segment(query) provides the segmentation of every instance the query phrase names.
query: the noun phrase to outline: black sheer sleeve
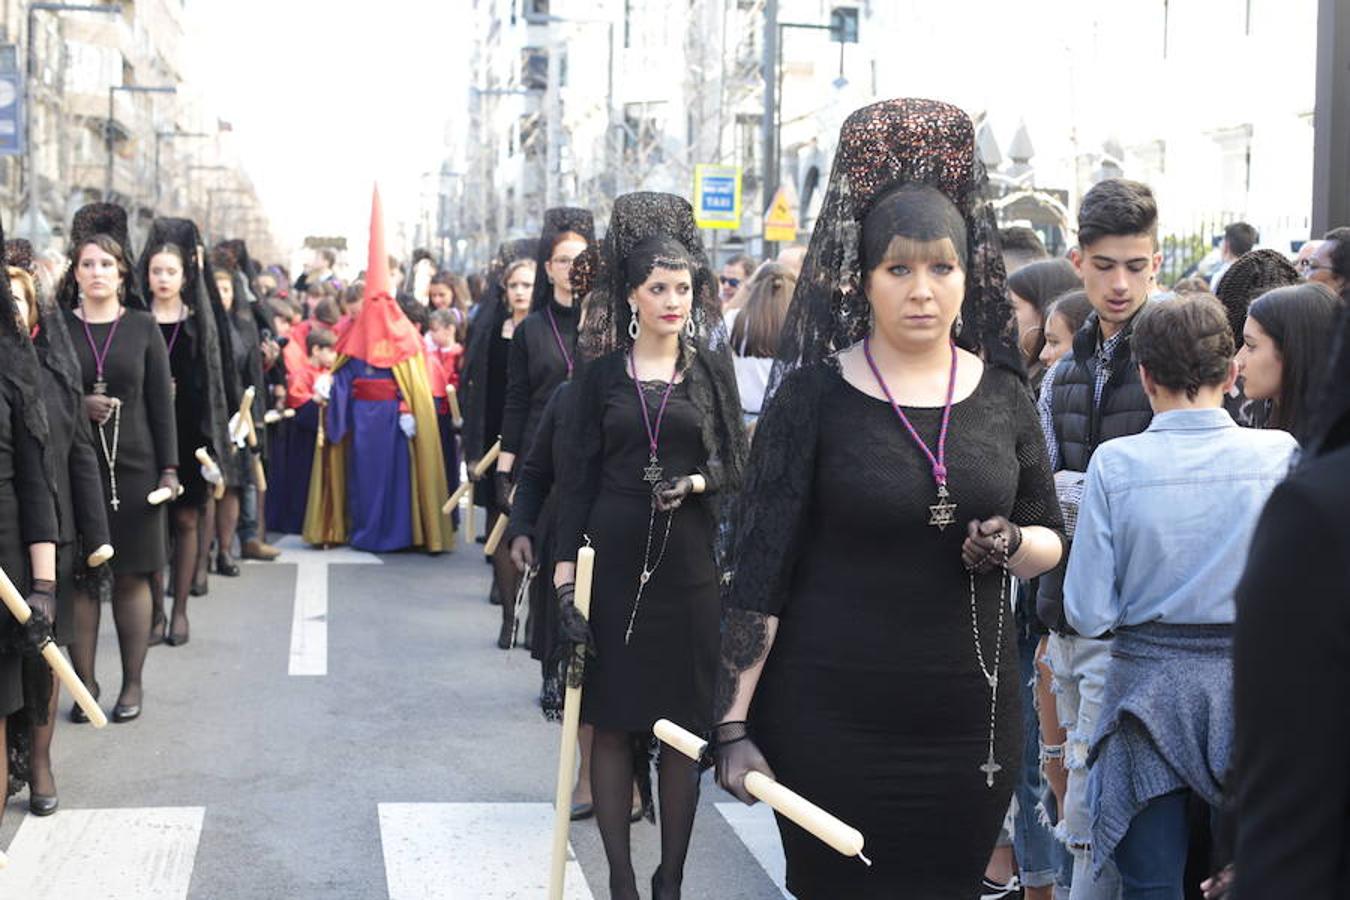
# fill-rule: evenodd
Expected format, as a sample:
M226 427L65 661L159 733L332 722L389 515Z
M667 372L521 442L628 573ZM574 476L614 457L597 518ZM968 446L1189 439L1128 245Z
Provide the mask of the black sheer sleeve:
M759 420L735 514L731 549L733 568L728 604L732 608L778 616L785 605L795 562L805 532L814 475L821 390L830 373L822 366L814 366L795 371L786 379Z
M575 562L592 506L599 490L604 450L603 427L604 399L609 386L622 370L623 358L622 353L611 353L586 366L573 382L574 395L565 429L568 445L573 449L565 459L558 488L560 492L559 524L555 560L559 562Z
M776 392L759 421L732 518L727 550L732 563L725 585L720 661L714 700L714 722L723 719L735 698L740 674L756 665L768 655L768 618L780 616L785 606L796 560L805 534L814 477L821 392L830 372L819 364L793 371Z
M68 459L69 481L76 531L85 549L90 551L111 542L103 489L100 480L100 471L91 425L84 411L82 403L77 402L71 448Z
M1345 563L1350 547L1340 520L1339 498L1348 495L1343 468L1338 483L1330 465L1315 463L1305 476L1297 475L1275 489L1254 533L1247 567L1236 593L1237 617L1234 640L1234 694L1235 698L1234 791L1237 800L1236 889L1242 900L1272 900L1289 897L1329 899L1344 896L1346 850L1350 842L1350 720L1344 713L1350 703L1350 573ZM1339 452L1342 467L1350 459Z
M567 388L565 383L555 390L545 407L529 452L520 465L507 532L508 539L521 535L533 537L539 515L555 481L554 458L554 441L559 419L558 412Z
M990 370L1009 382L1009 404L1014 418L1016 430L1016 453L1019 466L1019 479L1017 493L1010 520L1021 526L1043 526L1055 532L1063 545L1065 538L1062 510L1058 502L1044 436L1040 426L1037 410L1026 390L1010 376L997 370Z
M147 314L146 321L150 330L150 335L146 342L143 395L157 466L159 470L179 466L175 411L172 389L170 364L167 349L159 329Z
M502 452L517 454L530 449L521 447L530 407L531 395L529 345L528 337L533 324L532 317L526 317L514 331L508 356L507 382L501 432Z
M57 542L59 537L55 496L47 472L46 451L39 437L30 431L22 405L33 399L16 397L11 405L12 415L11 423L15 456L15 488L19 504L21 532L25 544Z

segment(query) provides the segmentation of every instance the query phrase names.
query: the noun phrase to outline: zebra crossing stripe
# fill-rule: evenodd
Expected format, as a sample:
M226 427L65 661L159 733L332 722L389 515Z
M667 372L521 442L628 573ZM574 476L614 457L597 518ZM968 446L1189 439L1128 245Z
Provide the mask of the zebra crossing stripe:
M378 812L389 899L397 900L547 900L553 813L550 803L380 803ZM581 869L569 848L564 897L568 900L594 900Z
M46 900L185 900L188 894L205 812L203 806L111 809L64 809L49 818L26 816L8 850L10 867L0 872L0 897Z

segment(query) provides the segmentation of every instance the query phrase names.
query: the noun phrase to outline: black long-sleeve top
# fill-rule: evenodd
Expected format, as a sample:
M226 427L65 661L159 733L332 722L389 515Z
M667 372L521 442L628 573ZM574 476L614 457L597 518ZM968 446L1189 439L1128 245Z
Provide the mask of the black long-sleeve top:
M501 435L503 452L518 454L528 453L545 406L558 385L569 377L568 362L575 354L577 315L574 308L562 306L550 299L548 308L531 313L518 325L512 339L508 362L508 375ZM549 318L550 311L558 329L556 336Z
M59 534L55 497L44 466L44 446L29 429L23 406L24 399L8 379L0 379L0 557L20 591L25 590L27 574L27 553L22 549L35 543L56 542Z
M565 382L557 387L546 404L540 418L533 442L519 469L507 532L508 539L523 535L535 538L540 516L552 490L566 452L564 430L560 424L565 414L569 384Z
M79 537L88 551L111 542L102 486L99 477L100 470L91 426L76 388L64 380L61 369L53 354L74 351L70 348L53 348L43 335L36 343L41 369L42 390L49 426L49 449L54 467L56 485L59 544L71 544Z
M1350 535L1343 526L1343 511L1350 507L1350 449L1349 445L1311 460L1274 491L1254 533L1246 570L1236 593L1237 618L1234 649L1235 735L1234 774L1237 824L1235 897L1239 900L1329 900L1345 896L1350 853L1350 645Z

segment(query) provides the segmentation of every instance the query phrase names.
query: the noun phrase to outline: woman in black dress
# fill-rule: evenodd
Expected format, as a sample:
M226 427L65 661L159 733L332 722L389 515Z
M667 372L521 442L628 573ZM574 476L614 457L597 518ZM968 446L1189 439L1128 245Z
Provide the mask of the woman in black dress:
M567 429L571 455L561 481L561 508L554 579L569 640L593 636L596 659L587 667L581 719L594 727L591 769L595 810L610 867L611 896L637 898L629 844L630 801L634 775L632 742L648 735L655 720L666 716L705 734L711 728L720 610L715 545L718 497L735 495L745 451L740 405L713 277L688 202L668 194L636 193L616 199L596 291L579 344L584 357L590 339L612 342L616 349L588 363L578 377ZM678 897L698 795L698 766L665 747L659 765L662 862L652 878L654 897ZM587 541L597 553L588 629L571 601L577 551Z
M592 213L583 209L563 207L547 210L537 249L530 311L515 329L510 345L506 391L501 432L502 448L495 470L495 498L498 508L509 511L513 485L519 473L518 463L530 449L546 404L558 385L571 378L574 366L578 311L574 305L569 273L574 259L595 239ZM503 651L511 647L515 625L514 604L503 603L498 645ZM503 541L498 554L509 553Z
M492 265L490 286L472 321L462 381L464 423L461 442L466 464L470 471L500 437L504 414L510 350L515 329L528 313L536 271L532 257L537 241L527 240L504 243ZM492 559L494 575L491 599L510 610L516 595L518 578L504 546ZM474 504L486 508L485 530L490 528L498 515L507 512L507 508L499 505L494 480L481 480L474 486ZM510 634L503 628L499 635L499 647L504 636L509 644Z
M225 314L223 352L228 350L231 359L222 358L224 377L238 385L240 396L249 387L255 388L251 408L258 445L250 449L246 444L246 429L238 415L239 398L231 404L231 417L227 425L229 436L237 452L228 454L221 462L228 487L223 498L216 503L215 535L217 540L216 573L236 578L241 571L232 553L240 523L243 496L255 482L265 434L263 422L268 400L263 371L262 341L256 320L245 299L239 295L243 280L232 268L234 260L218 248L214 254L216 263L211 276L220 305ZM254 536L251 540L261 541L262 536ZM252 549L262 550L261 542ZM248 556L246 546L240 549Z
M58 615L56 595L56 542L59 536L56 502L56 481L38 360L28 336L26 323L5 278L0 286L0 414L0 567L27 599L39 621L39 633ZM40 659L32 660L28 635L34 634L32 623L23 630L6 610L0 610L0 814L2 818L8 794L10 750L4 718L23 710L31 722L50 710L47 701L51 681L44 681L30 703L38 709L25 708L24 667L33 662L46 666Z
M52 633L57 646L69 646L73 635L75 595L96 588L104 576L110 582L111 570L105 562L92 572L86 567L89 555L110 543L109 532L92 429L84 410L82 377L63 315L52 303L40 303L31 271L6 251L12 295L28 310L27 321L40 364L39 375L50 434L49 444L56 490L58 521L56 613ZM50 691L50 700L43 709L25 709L32 741L27 774L30 811L37 816L51 815L59 806L50 755L60 684L42 659L25 660L25 680L44 680L42 688L26 687L25 694L31 698Z
M185 644L189 638L188 595L203 592L195 583L202 549L201 530L211 489L194 453L203 446L218 461L235 449L226 436L229 411L217 323L198 260L199 237L195 224L185 219L159 219L154 222L141 259L139 273L168 352L172 380L180 476L184 492L170 507L172 552L171 583L175 603L166 635L161 609L151 636L152 645L163 641L173 646Z
M831 182L787 320L773 382L777 392L760 421L733 529L734 565L723 644L726 672L715 739L719 783L748 803L743 777L751 770L775 773L782 782L863 831L873 868L846 858L781 818L789 890L801 897L968 899L975 890L1009 804L1023 744L1008 573L1029 578L1055 565L1062 552L1060 518L1042 439L1025 382L992 213L979 199L983 180L970 119L957 108L931 101L901 99L855 111L843 127Z
M151 506L146 497L158 487L178 491L178 450L168 353L153 316L143 308L125 252L125 212L109 204L93 204L78 212L72 225L71 265L62 282L61 295L68 304L65 315L81 367L86 415L94 425L111 533L115 536L113 608L122 660L122 686L111 716L116 723L130 721L140 716L142 705L142 669L147 652L152 618L150 579L166 565L165 505ZM95 598L78 598L71 664L97 697L95 664L100 606ZM77 706L71 710L72 721L87 721Z

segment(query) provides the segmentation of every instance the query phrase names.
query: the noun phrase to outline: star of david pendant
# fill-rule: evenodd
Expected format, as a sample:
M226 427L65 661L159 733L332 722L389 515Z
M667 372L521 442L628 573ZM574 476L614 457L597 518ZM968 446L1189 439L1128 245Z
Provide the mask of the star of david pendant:
M955 523L955 512L958 506L949 500L949 494L945 485L939 485L937 494L938 502L929 506L930 514L929 524L936 527L943 532L946 527Z
M643 480L653 486L653 487L661 481L663 477L663 467L659 465L657 457L653 455L649 459L650 464L644 468L644 473Z
M996 761L991 748L990 754L988 760L978 768L986 774L986 786L992 788L994 785L994 775L1003 768Z

